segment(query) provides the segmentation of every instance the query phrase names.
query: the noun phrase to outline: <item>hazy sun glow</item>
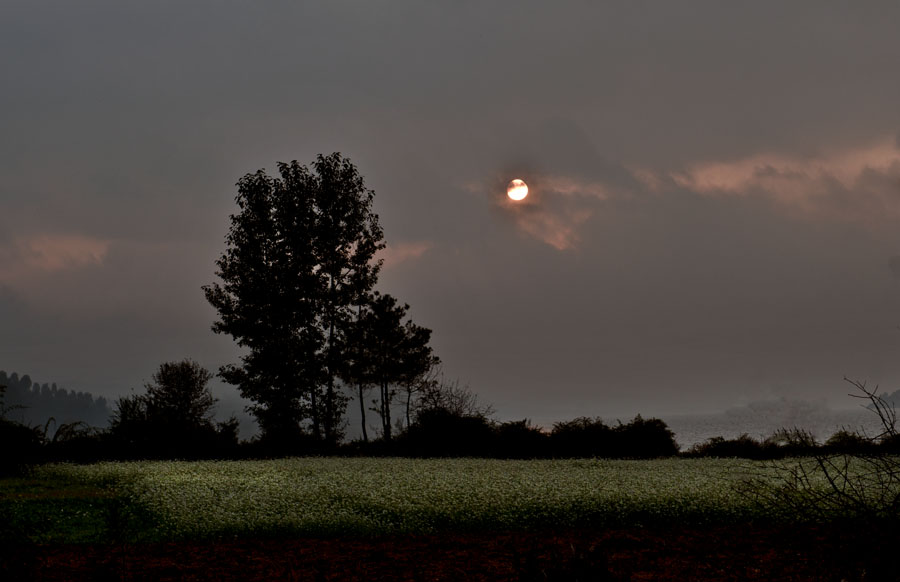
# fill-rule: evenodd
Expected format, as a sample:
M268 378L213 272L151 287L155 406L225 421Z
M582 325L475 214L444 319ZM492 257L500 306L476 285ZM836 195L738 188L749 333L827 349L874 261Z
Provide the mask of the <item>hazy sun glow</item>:
M508 183L507 194L509 198L515 201L522 201L528 194L528 187L525 182L520 179L514 179Z

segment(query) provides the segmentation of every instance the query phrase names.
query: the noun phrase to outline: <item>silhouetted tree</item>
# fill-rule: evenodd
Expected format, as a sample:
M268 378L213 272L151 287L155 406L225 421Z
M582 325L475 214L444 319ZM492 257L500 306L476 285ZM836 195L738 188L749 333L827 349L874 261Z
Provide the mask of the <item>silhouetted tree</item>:
M628 424L620 424L614 429L615 439L614 452L615 456L631 458L651 458L671 456L677 454L679 447L674 438L674 434L662 420L655 418L645 419L638 415Z
M193 360L186 359L179 362L167 362L162 364L152 377L153 382L145 385L146 393L147 414L151 418L163 421L170 426L174 432L186 434L195 429L211 427L213 423L214 408L216 401L207 385L213 374Z
M236 444L236 431L237 421L233 418L217 426L213 419L215 400L207 385L212 376L210 372L192 360L186 359L179 362L164 362L152 376L153 382L145 385L146 393L118 398L111 421L110 434L119 445L127 447L126 454L161 456L215 456L223 449Z
M226 251L216 262L222 283L203 287L208 301L217 309L220 319L212 326L215 333L227 333L249 351L239 366L225 366L220 375L254 403L250 408L267 436L281 438L299 438L303 421L309 419L314 438L333 445L341 437L341 422L348 398L339 392L336 382L345 372L346 355L342 348L355 307L361 304L376 282L381 263L373 255L384 246L382 231L372 207L374 192L365 188L363 179L353 164L336 153L326 157L320 154L310 170L296 162L278 164L280 178L271 178L261 170L240 179L236 199L240 212L232 216Z
M370 304L359 304L357 308L357 313L351 324L345 337L346 341L345 351L346 357L346 364L343 371L342 379L346 384L355 388L357 393L360 408L363 443L369 443L366 416L366 395L374 385L375 380L374 359L369 348L371 332L368 328L371 319L368 315ZM364 308L366 313L363 317Z
M368 383L379 388L379 396L373 409L381 418L383 439L390 441L392 436L391 407L398 386L408 390L411 395L415 383L433 366L439 362L429 345L431 330L417 325L408 320L404 322L409 306L405 304L400 305L392 295L375 292L360 310L357 325L358 332L354 336L360 344L346 351L359 357L359 370L364 370Z
M405 407L406 427L411 426L411 408L413 397L432 387L436 384L441 373L440 358L434 355L432 349L429 345L431 330L414 324L409 320L405 324L405 339L403 347L400 353L404 366L404 374L402 380L402 388L405 394Z

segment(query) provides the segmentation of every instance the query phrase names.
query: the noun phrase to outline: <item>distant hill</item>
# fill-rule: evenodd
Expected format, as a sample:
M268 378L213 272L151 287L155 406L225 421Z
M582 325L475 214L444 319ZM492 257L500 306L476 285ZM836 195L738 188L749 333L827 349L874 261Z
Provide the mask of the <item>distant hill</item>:
M878 394L882 400L890 406L892 406L900 412L900 390L897 390L891 393L882 393ZM865 406L867 409L872 410L875 408L873 404L869 404Z
M56 427L51 424L49 431L51 435L60 424L82 421L91 426L104 428L109 424L110 409L107 400L101 396L96 398L89 393L83 392L67 391L54 384L33 382L29 375L20 376L15 372L8 374L0 369L0 385L7 386L3 403L7 408L16 407L7 413L7 418L32 426L37 425L42 426L52 417L56 422Z

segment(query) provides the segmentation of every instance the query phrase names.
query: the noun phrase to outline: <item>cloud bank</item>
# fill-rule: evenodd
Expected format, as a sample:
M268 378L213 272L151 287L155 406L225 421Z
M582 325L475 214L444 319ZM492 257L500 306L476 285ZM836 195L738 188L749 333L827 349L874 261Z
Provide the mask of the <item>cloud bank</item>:
M581 230L590 228L590 219L603 211L604 203L636 197L646 198L695 196L714 197L756 198L771 204L777 212L798 220L854 223L870 229L894 229L900 217L900 152L894 136L886 136L861 146L801 157L788 154L759 153L733 160L707 160L689 164L681 171L664 171L643 167L617 166L621 172L628 173L632 180L627 188L618 183L589 180L578 176L536 174L528 182L532 192L523 202L514 202L497 195L499 188L492 185L495 204L511 217L519 230L563 252L578 248Z

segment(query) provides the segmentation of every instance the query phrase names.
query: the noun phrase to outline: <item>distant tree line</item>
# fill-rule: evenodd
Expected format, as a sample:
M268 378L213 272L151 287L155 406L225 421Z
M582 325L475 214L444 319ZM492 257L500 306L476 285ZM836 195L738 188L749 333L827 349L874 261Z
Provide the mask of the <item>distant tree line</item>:
M549 430L534 426L527 420L499 422L492 419L492 406L480 404L475 393L455 382L446 382L433 373L413 390L402 406L409 417L397 419L390 434L385 432L351 442L341 441L326 449L307 429L301 437L279 443L263 436L240 442L235 418L220 422L212 420L216 401L207 385L213 374L191 359L162 363L141 392L116 399L108 428L100 429L78 421L60 424L52 435L45 425L30 425L11 419L18 406L7 404L7 386L0 389L0 472L11 473L41 461L88 462L107 459L169 459L246 458L325 454L355 456L478 457L516 459L561 458L623 458L640 459L676 456L691 457L707 456L770 459L807 455L900 453L900 440L892 433L871 439L849 431L840 431L819 444L810 433L799 429L782 429L766 439L755 439L746 435L733 439L715 437L681 452L672 432L661 419L637 417L628 422L608 423L599 418L582 417L555 423ZM373 399L374 409L379 410L378 399Z
M68 391L53 384L34 382L28 374L20 376L15 371L9 374L0 369L0 385L6 386L6 405L13 408L9 414L9 418L25 424L45 424L52 419L49 429L52 433L59 425L80 421L96 427L104 427L108 425L111 412L108 402L103 396L95 397L87 392Z
M781 428L768 437L755 438L745 433L735 438L713 437L695 445L681 453L686 457L724 457L768 460L802 456L815 456L825 454L874 455L888 454L893 455L900 454L900 438L894 435L882 435L868 436L855 431L844 429L839 430L822 442L817 441L813 434L801 428Z

